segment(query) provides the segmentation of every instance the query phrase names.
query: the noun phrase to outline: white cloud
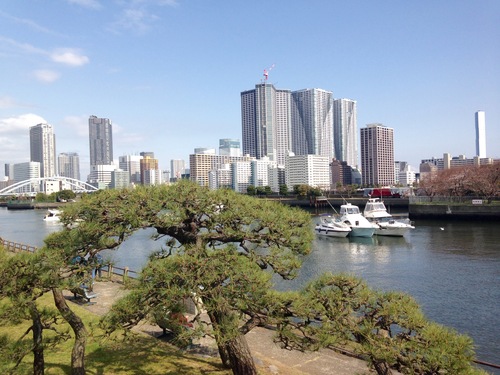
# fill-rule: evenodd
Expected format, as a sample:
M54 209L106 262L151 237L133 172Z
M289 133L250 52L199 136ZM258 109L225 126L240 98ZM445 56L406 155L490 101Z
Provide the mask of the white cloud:
M51 83L59 79L60 75L60 74L54 71L50 70L38 70L34 72L34 74L35 78L39 81L43 82L44 83Z
M84 138L88 139L89 132L89 128L88 123L89 116L81 115L83 116L68 116L64 117L60 126L65 131L72 136L76 135L76 136L80 138Z
M78 51L74 49L60 49L51 53L50 56L53 61L59 63L72 66L81 66L86 64L89 62L89 58Z
M95 0L66 0L71 4L75 4L86 8L93 9L100 9L102 6L99 1Z
M29 143L29 128L40 123L46 123L45 119L39 115L28 113L16 117L0 118L0 143L3 147L0 147L0 161L7 163L16 163L29 161L30 156Z

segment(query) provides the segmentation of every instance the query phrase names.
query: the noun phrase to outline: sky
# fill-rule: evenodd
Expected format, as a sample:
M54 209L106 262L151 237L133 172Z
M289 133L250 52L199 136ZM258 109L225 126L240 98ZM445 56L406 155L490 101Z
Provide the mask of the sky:
M417 170L421 159L441 158L445 152L472 158L475 154L475 112L482 109L486 115L487 156L500 158L500 0L344 1L328 0L24 0L6 0L0 6L0 178L4 171L3 164L29 161L29 127L44 122L53 125L57 152L78 152L83 180L89 170L88 118L92 115L111 119L113 126L114 157L146 151L155 153L161 169L170 169L170 159L188 159L196 147L218 148L220 138L241 138L240 92L253 88L262 81L264 69L270 69L268 81L280 89L320 88L333 92L333 97L357 100L358 130L370 123L380 123L394 129L395 160L407 161Z

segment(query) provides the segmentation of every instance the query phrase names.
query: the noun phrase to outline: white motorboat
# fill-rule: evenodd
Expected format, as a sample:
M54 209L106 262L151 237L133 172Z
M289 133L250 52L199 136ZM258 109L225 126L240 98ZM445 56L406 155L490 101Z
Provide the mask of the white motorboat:
M344 223L339 219L327 214L320 216L320 221L315 227L315 232L320 235L331 237L347 237L351 231L351 229L348 225Z
M51 222L59 222L60 220L60 216L59 218L60 211L56 209L49 209L47 213L45 215L43 219L44 221Z
M376 225L370 222L361 214L358 206L352 205L351 203L347 203L341 206L340 211L340 220L346 224L351 228L351 232L349 234L350 237L372 237L377 227Z
M395 220L392 215L388 213L384 203L378 198L369 198L364 210L364 216L373 223L377 224L378 228L374 231L376 235L394 236L402 236L410 229L414 229L414 227L409 220Z

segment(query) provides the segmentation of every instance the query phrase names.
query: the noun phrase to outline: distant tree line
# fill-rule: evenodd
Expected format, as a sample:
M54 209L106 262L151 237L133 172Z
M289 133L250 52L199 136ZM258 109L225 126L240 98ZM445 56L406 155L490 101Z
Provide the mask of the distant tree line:
M490 203L492 199L500 197L500 163L478 166L468 166L458 167L442 170L428 175L421 180L417 191L418 195L435 196L466 197L480 197L485 199Z

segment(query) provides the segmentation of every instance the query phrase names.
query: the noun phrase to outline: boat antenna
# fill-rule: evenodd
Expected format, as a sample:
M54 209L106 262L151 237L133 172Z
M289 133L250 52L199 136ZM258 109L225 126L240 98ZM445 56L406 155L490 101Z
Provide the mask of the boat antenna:
M336 215L340 215L339 214L334 207L329 201L327 197L326 200L330 207L332 208Z

